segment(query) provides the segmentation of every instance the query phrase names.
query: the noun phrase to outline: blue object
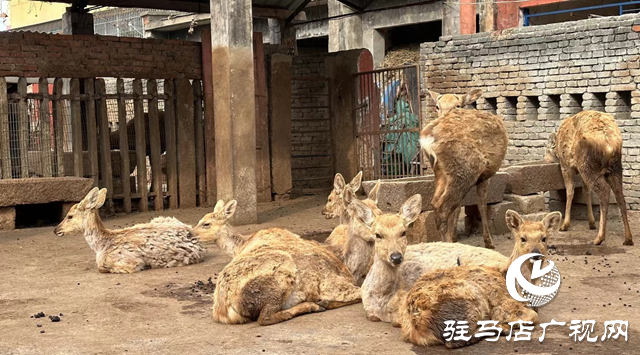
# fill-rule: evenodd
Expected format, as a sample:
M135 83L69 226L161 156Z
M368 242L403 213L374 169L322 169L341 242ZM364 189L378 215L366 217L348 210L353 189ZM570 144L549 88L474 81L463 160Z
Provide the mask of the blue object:
M400 85L400 80L397 79L387 86L384 93L384 103L385 109L389 112L390 116L394 114L394 109L397 89Z
M619 7L619 15L636 11L640 11L640 9L631 9L625 10L622 6L640 4L640 1L631 1L627 2L608 4L599 5L577 8L562 10L551 11L532 14L529 13L529 9L523 9L524 19L524 26L529 26L530 24L529 19L533 17L538 17L542 16L553 15L572 12L583 11L606 8L615 7Z

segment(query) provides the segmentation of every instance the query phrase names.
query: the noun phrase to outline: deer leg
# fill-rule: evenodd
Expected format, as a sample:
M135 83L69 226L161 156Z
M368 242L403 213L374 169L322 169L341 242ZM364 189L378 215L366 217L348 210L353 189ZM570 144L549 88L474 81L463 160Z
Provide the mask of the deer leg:
M597 191L600 201L600 221L598 233L596 238L593 242L594 245L599 245L605 240L606 234L606 229L608 210L609 206L610 186L606 183L605 179L602 175L596 182L595 189L593 189Z
M317 304L312 302L303 302L292 307L286 310L280 310L281 306L278 302L264 306L262 309L257 322L262 326L276 324L291 319L299 315L325 311L325 309Z
M594 219L592 204L591 190L583 178L583 193L586 194L587 210L588 214L589 226L590 229L596 229L595 218Z
M619 208L622 216L625 232L625 241L622 243L629 246L634 245L628 219L626 203L623 192L622 183L622 179L621 175L616 174L612 174L606 176L608 183L613 191Z
M560 231L567 231L570 226L570 218L571 212L572 202L574 195L574 185L573 178L574 174L571 169L562 169L562 173L565 184L566 192L566 199L565 214L564 223L560 226Z
M482 231L485 247L489 249L494 249L490 233L488 220L487 213L487 194L488 180L482 180L477 183L476 187L478 199L478 208L480 213L482 225Z
M461 210L461 207L457 207L454 211L450 217L449 217L447 225L447 234L451 239L453 243L457 242L457 224Z

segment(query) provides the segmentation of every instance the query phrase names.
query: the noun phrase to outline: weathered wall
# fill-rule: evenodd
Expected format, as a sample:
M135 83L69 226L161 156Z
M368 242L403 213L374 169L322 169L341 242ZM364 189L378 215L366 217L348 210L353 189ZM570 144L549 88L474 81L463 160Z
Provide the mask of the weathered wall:
M439 42L421 44L421 56L424 88L446 93L462 93L474 88L483 88L484 95L477 103L477 109L493 111L504 117L510 140L505 164L543 158L546 140L551 132L556 131L563 118L584 109L606 110L615 116L624 138L623 151L625 194L632 209L640 209L640 104L640 15L634 15L593 19L574 22L514 29L491 33L442 37ZM423 113L434 113L431 98L424 102Z
M55 77L117 77L140 78L169 78L184 77L198 80L202 76L201 43L175 40L164 40L103 36L53 35L42 33L20 32L1 32L0 37L0 76Z

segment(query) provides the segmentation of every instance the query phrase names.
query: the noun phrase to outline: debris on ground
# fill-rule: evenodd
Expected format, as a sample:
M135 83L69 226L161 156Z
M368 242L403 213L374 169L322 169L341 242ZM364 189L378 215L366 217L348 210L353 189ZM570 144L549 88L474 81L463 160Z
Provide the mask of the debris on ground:
M60 322L60 320L61 320L59 316L55 316L55 315L53 316L49 316L49 319L53 322Z
M38 312L40 313L35 314L32 316L30 317L33 318L41 318L45 317L45 314L42 312Z

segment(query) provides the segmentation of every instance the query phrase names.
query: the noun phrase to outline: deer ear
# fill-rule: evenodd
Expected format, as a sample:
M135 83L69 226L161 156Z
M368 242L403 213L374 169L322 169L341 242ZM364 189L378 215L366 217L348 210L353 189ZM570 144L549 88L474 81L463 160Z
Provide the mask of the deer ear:
M93 187L90 191L83 199L83 200L78 203L77 208L82 209L91 209L91 205L96 198L100 191L98 187Z
M351 181L349 184L350 188L354 191L352 192L356 192L360 189L363 175L362 171L360 171Z
M542 222L545 228L550 231L556 231L559 229L562 216L561 212L557 211L548 214L544 217Z
M222 200L218 200L214 208L214 213L222 212L223 209L225 204L223 200L221 199Z
M555 148L557 143L557 134L554 132L550 134L548 140L548 144L550 148Z
M438 100L441 96L441 94L437 92L429 90L428 91L434 102L435 103L437 104Z
M474 89L469 92L469 93L465 95L461 103L461 107L463 107L467 105L469 105L476 101L482 94L483 93L481 89Z
M355 213L355 214L367 227L371 227L375 219L373 211L367 206L359 200L357 199L351 202L350 207Z
M227 219L231 218L235 213L237 205L237 201L235 200L230 200L224 207L224 217Z
M508 210L505 215L506 223L510 230L514 232L517 232L521 226L523 222L522 218L517 212L512 210Z
M104 188L99 191L99 192L95 203L93 208L96 209L101 208L104 204L106 200L107 193L107 189L105 188Z
M400 214L404 221L406 225L409 225L415 221L418 217L422 209L422 197L419 193L411 197L401 206L400 210Z
M352 201L353 201L356 199L355 192L351 189L345 189L343 192L343 197L344 205L348 207Z
M379 179L373 189L369 192L368 197L368 199L372 200L377 206L378 200L378 194L380 187L381 183Z
M341 194L345 186L345 181L343 177L340 173L338 173L335 175L334 182L334 190L335 190L337 194Z

